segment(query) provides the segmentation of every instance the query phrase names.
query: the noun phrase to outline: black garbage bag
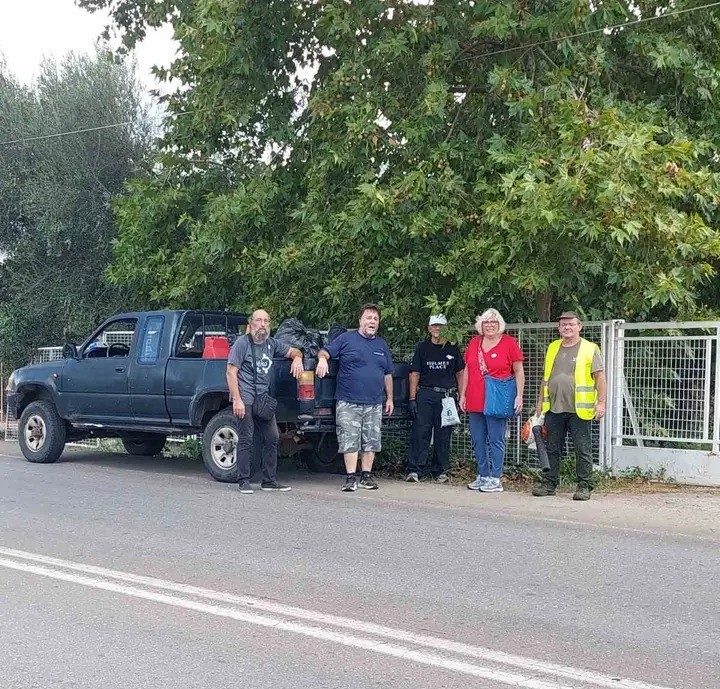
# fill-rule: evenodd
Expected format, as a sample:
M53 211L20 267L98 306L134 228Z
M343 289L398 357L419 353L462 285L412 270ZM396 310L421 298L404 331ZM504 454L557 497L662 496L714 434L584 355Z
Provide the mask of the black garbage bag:
M346 328L337 322L333 322L328 332L326 340L327 344L331 342L340 335L348 331Z
M275 339L287 345L301 350L305 357L316 357L318 352L323 346L323 338L319 331L306 327L298 318L293 318L285 320L281 323L274 335Z

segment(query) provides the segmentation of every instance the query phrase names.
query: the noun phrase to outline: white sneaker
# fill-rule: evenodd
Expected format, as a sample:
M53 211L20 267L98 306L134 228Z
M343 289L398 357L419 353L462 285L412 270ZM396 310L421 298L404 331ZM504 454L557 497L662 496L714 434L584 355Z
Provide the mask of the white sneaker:
M490 479L487 477L483 477L479 476L471 483L467 484L467 488L471 490L480 490L482 486L486 484Z
M499 478L489 478L487 482L480 486L479 490L483 492L503 492L503 487Z

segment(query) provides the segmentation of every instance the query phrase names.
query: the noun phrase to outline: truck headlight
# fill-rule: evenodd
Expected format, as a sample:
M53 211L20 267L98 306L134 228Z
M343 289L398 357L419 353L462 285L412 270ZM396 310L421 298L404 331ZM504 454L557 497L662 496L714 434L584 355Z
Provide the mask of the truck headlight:
M14 372L9 376L6 388L6 392L14 392L16 391L16 387L15 372Z

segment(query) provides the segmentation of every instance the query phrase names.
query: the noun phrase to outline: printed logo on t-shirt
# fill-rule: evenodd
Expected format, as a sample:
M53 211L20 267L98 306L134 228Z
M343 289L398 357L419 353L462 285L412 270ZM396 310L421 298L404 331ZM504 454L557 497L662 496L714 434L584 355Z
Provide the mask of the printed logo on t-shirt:
M446 357L448 360L453 360L454 358L454 356L450 354L447 354Z
M497 353L492 353L491 356L492 359L497 358Z
M267 353L263 353L262 357L257 361L257 373L261 375L268 373L273 363L272 358L269 357Z

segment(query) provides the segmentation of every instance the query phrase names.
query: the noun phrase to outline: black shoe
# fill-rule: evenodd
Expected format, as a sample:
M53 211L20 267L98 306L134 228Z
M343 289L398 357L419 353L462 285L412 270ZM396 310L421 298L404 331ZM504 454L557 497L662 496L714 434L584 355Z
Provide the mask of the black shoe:
M291 490L291 487L286 485L280 484L275 481L271 482L265 482L261 484L261 490L266 491L286 492Z
M379 487L377 483L371 475L362 476L359 484L361 488L372 490L377 490Z
M533 486L532 495L537 497L554 496L556 493L556 489L554 485L546 481L544 481Z
M251 486L250 482L246 480L240 481L238 486L240 493L247 494L253 494L254 490Z
M588 501L591 497L591 491L589 487L585 486L578 486L573 496L573 500L578 501Z
M348 476L345 483L342 488L342 492L352 492L356 491L358 486L357 479L353 476Z

